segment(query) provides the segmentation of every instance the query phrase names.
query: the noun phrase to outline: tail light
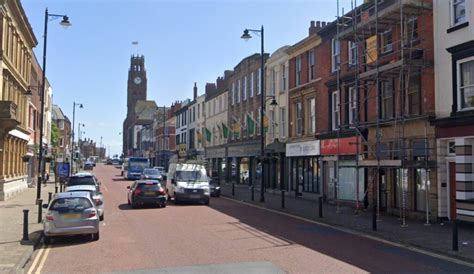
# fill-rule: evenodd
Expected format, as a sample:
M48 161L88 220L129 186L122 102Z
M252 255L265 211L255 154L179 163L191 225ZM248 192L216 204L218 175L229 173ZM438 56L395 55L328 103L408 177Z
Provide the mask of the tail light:
M88 218L91 218L96 216L96 212L94 211L92 212L90 212Z
M158 192L160 193L158 194L165 195L165 190L164 189L160 189Z
M134 192L134 195L137 196L141 193L141 190L138 188L136 188Z
M47 215L46 218L46 220L50 221L54 221L54 216L52 215Z
M98 206L103 204L102 200L98 198L94 198L94 201L97 206L98 204Z

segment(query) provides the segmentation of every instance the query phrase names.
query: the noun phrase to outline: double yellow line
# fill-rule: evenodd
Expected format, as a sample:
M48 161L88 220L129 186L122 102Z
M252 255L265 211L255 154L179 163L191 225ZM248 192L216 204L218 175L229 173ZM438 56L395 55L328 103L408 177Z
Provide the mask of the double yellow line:
M27 273L27 274L36 273L41 273L42 270L47 258L51 248L49 245L42 245L38 252L38 253L30 267Z

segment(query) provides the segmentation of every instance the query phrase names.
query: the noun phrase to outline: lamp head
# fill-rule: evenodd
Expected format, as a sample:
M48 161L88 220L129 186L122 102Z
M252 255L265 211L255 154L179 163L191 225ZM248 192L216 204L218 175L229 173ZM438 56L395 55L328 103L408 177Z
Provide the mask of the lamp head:
M30 86L29 86L26 91L25 94L27 96L32 96L32 91Z
M83 104L79 104L79 108L83 108Z
M68 16L63 16L63 20L60 22L61 23L59 24L65 28L67 28L73 25L69 22L69 20Z
M277 106L278 104L275 98L273 98L270 104L270 106Z
M240 37L243 39L246 41L247 41L251 38L253 37L249 34L249 33L248 29L245 29L243 35Z

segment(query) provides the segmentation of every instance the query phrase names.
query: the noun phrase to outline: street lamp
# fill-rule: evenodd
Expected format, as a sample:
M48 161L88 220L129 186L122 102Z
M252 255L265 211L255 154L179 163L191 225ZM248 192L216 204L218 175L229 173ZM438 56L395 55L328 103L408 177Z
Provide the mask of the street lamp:
M71 149L70 168L70 175L74 174L73 173L73 169L75 154L74 142L75 126L75 109L77 105L79 108L83 108L83 104L81 103L77 103L73 101L73 118L72 129L72 133L71 138L72 136L71 143Z
M265 98L264 75L264 62L265 64L264 55L264 29L263 24L260 30L249 29L245 29L243 35L240 37L246 41L253 37L248 33L251 32L261 36L261 63L260 82L261 94L260 101L261 105L260 114L260 123L261 151L260 150L261 157L261 181L260 198L260 202L265 202L264 191L264 165L263 161L265 156L264 146L265 141L264 132L264 124L265 102Z
M70 26L69 18L65 15L48 14L48 9L45 10L44 32L43 39L44 37L43 58L42 74L41 95L41 105L40 128L40 134L39 136L40 140L39 147L38 168L39 176L38 174L37 191L37 200L41 199L41 184L44 180L44 171L42 167L43 149L42 139L43 137L44 109L46 77L46 63L47 41L47 31L48 23L49 19L54 20L62 17L61 25L66 28Z

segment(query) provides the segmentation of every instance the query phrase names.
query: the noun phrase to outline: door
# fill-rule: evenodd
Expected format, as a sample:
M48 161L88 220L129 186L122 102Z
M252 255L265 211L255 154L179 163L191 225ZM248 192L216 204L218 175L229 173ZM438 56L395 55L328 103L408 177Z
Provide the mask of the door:
M449 175L448 173L449 179L449 203L450 211L449 209L450 215L450 219L452 220L456 219L456 167L456 163L454 162L449 162Z
M379 206L381 211L386 211L387 207L387 172L386 170L382 170L380 173L379 180Z

